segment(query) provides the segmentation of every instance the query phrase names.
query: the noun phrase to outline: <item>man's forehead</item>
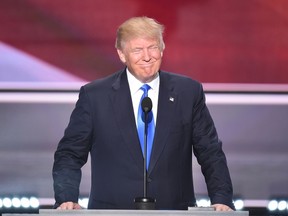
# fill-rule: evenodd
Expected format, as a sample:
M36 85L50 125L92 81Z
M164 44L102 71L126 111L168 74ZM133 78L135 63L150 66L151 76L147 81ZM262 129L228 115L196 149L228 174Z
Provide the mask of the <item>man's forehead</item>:
M144 47L158 44L158 40L153 38L133 38L135 39L130 39L126 44L130 46L131 47Z

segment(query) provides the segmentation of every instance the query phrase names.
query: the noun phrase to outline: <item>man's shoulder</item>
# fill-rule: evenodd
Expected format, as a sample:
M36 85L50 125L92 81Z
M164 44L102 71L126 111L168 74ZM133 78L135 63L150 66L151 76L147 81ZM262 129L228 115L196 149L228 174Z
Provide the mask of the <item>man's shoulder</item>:
M104 89L111 88L111 87L121 75L123 72L123 70L119 71L118 71L105 77L102 77L98 79L94 80L90 82L89 82L83 86L87 91L92 90L99 89L97 90Z
M182 85L187 86L185 85L194 86L200 86L201 84L198 80L194 79L193 78L183 74L172 72L164 71L160 71L160 79L166 80L170 82L174 82L177 85Z

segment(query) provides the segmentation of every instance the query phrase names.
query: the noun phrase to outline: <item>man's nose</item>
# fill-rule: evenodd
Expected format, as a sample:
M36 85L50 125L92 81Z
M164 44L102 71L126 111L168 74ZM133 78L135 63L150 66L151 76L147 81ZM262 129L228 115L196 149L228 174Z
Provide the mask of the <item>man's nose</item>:
M148 49L144 49L143 52L143 60L148 61L150 61L151 57L151 55Z

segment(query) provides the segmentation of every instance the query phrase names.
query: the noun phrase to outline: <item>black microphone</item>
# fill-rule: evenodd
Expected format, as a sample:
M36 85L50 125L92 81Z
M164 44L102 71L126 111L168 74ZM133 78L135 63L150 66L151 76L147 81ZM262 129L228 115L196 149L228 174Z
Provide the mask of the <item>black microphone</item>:
M145 125L144 138L144 156L143 154L144 160L143 172L144 180L144 196L142 197L138 197L134 199L136 209L147 210L151 210L155 209L155 204L156 200L153 198L147 197L147 172L146 168L147 160L147 143L148 123L148 115L149 113L152 109L152 102L150 98L148 97L144 97L141 103L141 107L144 113L144 121Z
M142 109L145 114L149 113L152 109L152 102L150 98L148 97L144 97L141 103L141 105Z

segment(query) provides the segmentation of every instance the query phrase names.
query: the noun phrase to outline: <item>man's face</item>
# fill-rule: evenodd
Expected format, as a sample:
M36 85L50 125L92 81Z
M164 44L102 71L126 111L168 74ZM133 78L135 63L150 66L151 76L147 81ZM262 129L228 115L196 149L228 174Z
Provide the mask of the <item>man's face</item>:
M126 42L122 50L117 50L119 56L121 60L128 68L131 73L139 80L144 83L149 82L153 80L157 72L159 71L162 59L163 51L160 49L158 41L155 39L140 38L136 38Z

